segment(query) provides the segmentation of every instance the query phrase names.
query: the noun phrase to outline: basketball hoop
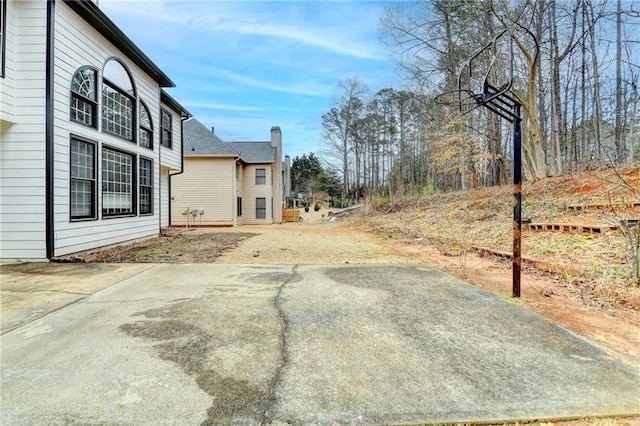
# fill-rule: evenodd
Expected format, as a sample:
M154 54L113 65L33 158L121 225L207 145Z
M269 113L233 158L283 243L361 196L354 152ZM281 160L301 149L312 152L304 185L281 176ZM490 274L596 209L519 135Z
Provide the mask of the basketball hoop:
M516 96L511 92L513 84L513 35L511 30L507 28L494 37L492 41L484 46L468 59L458 72L458 86L457 90L446 92L436 97L436 102L454 105L452 98L457 98L457 107L461 114L467 114L479 107L484 107L513 124L513 139L514 165L513 176L514 190L513 233L513 262L512 269L513 275L512 290L513 297L520 297L521 265L521 196L522 184L521 169L521 105ZM506 58L506 75L500 61L504 57Z

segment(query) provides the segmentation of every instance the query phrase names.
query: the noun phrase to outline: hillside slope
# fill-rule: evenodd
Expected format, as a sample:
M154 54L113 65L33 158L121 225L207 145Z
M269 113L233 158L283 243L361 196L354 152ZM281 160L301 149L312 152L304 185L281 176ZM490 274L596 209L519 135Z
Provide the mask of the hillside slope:
M556 272L564 273L567 277L586 278L627 285L632 281L629 239L619 230L622 219L638 219L640 215L640 165L624 169L619 175L611 170L549 178L523 185L522 202L522 217L530 219L534 227L541 228L542 232L531 230L524 223L522 241L522 256L526 259L546 262ZM376 224L379 230L408 238L423 238L437 245L446 253L455 255L467 250L486 248L496 252L510 254L513 246L513 187L503 186L417 198L404 199L377 207L370 215L371 224ZM553 232L564 228L574 232Z
M640 289L632 280L630 242L619 228L621 219L640 219L640 164L617 173L613 170L601 170L583 174L547 178L523 185L522 217L531 219L532 224L547 224L535 232L523 224L522 241L523 271L522 286L523 292L522 303L531 309L562 323L566 326L638 356L637 348L640 344ZM412 254L417 258L494 292L510 297L512 280L510 255L513 247L513 186L504 186L414 198L399 199L369 209L365 216L366 225L399 251ZM626 334L618 342L616 334ZM574 232L559 232L564 228ZM607 331L616 328L616 333Z

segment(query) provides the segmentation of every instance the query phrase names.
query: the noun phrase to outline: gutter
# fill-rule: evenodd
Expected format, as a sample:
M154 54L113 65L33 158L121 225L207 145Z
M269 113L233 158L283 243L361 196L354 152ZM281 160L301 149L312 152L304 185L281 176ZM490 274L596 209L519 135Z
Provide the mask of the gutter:
M186 115L181 115L181 132L180 136L181 152L181 167L179 172L169 173L168 178L168 198L169 196L168 205L168 224L171 228L172 220L172 182L172 177L184 173L184 122L192 117L187 111Z
M232 222L234 229L238 226L237 222L238 218L238 214L237 199L238 199L237 192L238 192L237 185L237 178L238 180L237 172L238 164L240 160L240 156L234 158L233 165L233 170L232 199L231 201L233 218Z
M47 0L47 21L46 44L45 87L45 245L46 257L49 261L54 257L55 241L54 208L54 67L55 45L54 41L55 27L55 0Z

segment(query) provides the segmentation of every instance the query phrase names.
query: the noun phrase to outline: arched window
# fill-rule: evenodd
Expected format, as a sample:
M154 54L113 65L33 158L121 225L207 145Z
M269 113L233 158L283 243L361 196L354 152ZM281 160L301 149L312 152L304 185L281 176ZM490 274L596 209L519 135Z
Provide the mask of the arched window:
M97 72L94 68L88 67L82 67L74 73L71 83L71 95L70 116L71 120L91 127L97 127L97 92L96 88Z
M148 148L153 149L153 127L151 118L149 110L144 102L140 100L139 113L139 145Z
M105 64L103 71L103 97L102 116L103 120L102 127L103 131L116 135L128 140L134 141L135 103L135 88L131 77L128 71L121 62L115 59L110 59Z

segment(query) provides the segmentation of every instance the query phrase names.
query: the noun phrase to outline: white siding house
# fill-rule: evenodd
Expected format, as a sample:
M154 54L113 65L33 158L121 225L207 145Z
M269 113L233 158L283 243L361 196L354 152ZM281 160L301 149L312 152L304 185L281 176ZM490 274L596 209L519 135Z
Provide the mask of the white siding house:
M174 86L173 82L108 19L92 1L42 0L2 0L0 6L6 9L5 21L1 32L3 49L0 78L0 261L29 261L42 260L158 235L162 227L170 224L169 195L170 175L182 171L182 121L190 115L161 88Z
M279 127L272 127L271 132L271 140L262 142L224 142L195 118L191 118L184 122L184 172L172 178L172 226L227 226L280 223L282 219L284 181L282 159L282 135Z

